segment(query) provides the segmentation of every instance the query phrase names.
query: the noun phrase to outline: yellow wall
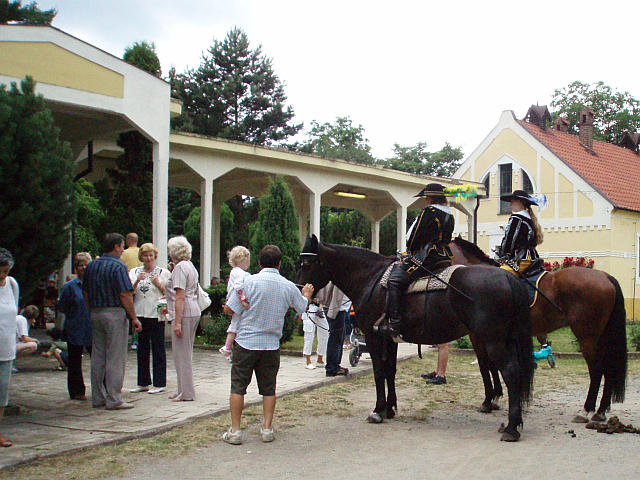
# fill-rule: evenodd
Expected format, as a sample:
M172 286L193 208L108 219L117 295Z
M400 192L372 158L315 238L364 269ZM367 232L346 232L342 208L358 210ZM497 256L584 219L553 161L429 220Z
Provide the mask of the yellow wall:
M574 216L573 208L574 206L574 188L572 183L562 174L558 174L558 187L557 200L559 204L559 218L570 218Z
M578 217L592 217L594 210L593 203L583 192L578 192Z
M103 95L121 98L124 96L124 76L88 60L49 42L0 42L0 73L9 76L20 78L30 75L38 82L50 84Z
M541 163L540 167L540 177L538 180L538 185L539 191L547 195L548 204L548 208L542 212L540 216L542 219L555 217L555 169L552 164L543 157L539 158Z

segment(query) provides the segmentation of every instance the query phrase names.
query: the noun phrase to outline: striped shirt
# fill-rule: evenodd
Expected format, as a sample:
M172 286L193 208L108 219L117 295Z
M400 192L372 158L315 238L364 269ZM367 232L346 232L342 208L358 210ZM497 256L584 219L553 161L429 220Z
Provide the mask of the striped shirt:
M120 293L134 290L133 289L127 269L124 263L112 254L104 254L87 265L84 277L82 283L83 292L87 292L88 295L90 308L121 307Z
M244 310L238 295L229 295L226 305L237 314L242 314L235 341L242 347L249 350L277 350L280 346L279 341L282 335L285 314L289 308L293 308L299 313L306 311L308 301L293 283L282 276L276 268L263 268L259 273L246 277L242 288L250 305L248 310Z

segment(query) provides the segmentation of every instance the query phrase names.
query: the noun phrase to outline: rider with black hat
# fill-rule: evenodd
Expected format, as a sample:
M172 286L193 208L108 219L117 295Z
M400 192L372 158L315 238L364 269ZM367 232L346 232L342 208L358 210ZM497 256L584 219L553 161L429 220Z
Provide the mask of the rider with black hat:
M400 302L404 293L411 282L427 275L426 270L434 272L451 265L452 254L448 244L451 240L455 222L454 218L448 205L443 186L437 183L430 183L415 197L425 197L427 205L413 223L407 233L407 251L409 255L393 267L387 282L388 292L387 312L389 333L393 336L398 336L402 317L400 307Z
M519 276L527 270L533 261L540 258L535 247L543 241L543 232L531 207L533 205L537 205L537 200L521 190L515 190L510 194L502 195L500 200L511 202L512 213L505 230L505 234L497 253L504 263L501 268L505 269Z

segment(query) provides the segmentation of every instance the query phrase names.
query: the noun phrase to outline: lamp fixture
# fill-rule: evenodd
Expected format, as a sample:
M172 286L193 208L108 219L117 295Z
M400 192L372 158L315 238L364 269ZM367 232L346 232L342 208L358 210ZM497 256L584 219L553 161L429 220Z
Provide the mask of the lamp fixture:
M362 199L366 198L366 195L361 193L357 193L346 191L335 191L334 194L338 196L346 197L351 198Z

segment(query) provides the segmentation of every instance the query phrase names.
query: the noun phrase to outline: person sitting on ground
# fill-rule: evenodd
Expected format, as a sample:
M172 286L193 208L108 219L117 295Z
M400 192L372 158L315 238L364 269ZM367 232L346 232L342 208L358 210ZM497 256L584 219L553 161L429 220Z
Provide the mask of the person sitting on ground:
M247 271L250 265L250 253L248 249L242 246L234 246L228 253L228 257L229 263L232 267L227 285L227 301L230 295L239 295L244 309L248 309L249 305L246 301L246 296L242 290L242 286L246 277L250 275ZM227 335L225 345L218 350L231 362L231 357L232 348L236 335L241 314L233 314L230 325L227 330Z
M29 337L29 327L33 325L40 312L37 307L33 305L28 305L22 310L21 314L16 316L17 329L16 334L16 356L22 356L33 353L37 350L39 341L35 338Z
M426 374L422 374L421 377L425 379L427 384L433 384L438 385L447 383L446 374L445 376L449 355L449 343L437 344L438 351L438 355L437 366L436 370Z
M52 356L57 360L59 365L54 369L58 371L66 371L69 363L67 342L62 340L62 330L55 328L47 330L47 334L53 341L48 350L41 352L41 356L49 358Z
M308 310L301 315L303 323L304 340L303 355L305 357L307 369L314 369L317 367L324 367L324 356L326 355L329 332L329 327L324 310L315 297L313 301L309 306ZM312 362L311 358L313 342L317 330L317 357L315 366Z

